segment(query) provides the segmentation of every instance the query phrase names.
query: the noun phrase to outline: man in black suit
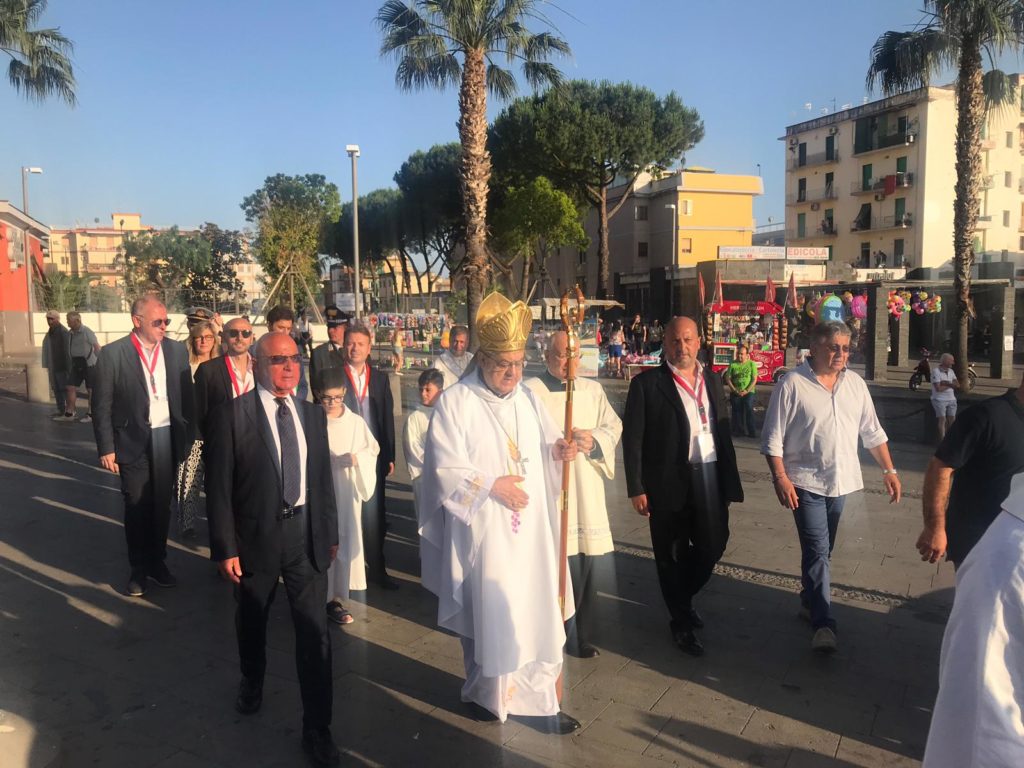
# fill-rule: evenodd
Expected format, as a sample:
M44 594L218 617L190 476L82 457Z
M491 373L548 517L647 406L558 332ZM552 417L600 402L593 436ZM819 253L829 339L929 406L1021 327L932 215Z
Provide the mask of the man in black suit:
M204 435L209 414L216 407L250 391L255 387L253 359L248 352L254 338L251 323L243 316L227 322L222 332L223 355L204 362L198 366L195 376L196 422L200 438Z
M318 406L298 400L291 394L298 382L301 359L294 341L285 333L274 332L261 337L256 347L256 389L214 409L208 418L204 446L211 555L225 578L236 584L236 628L242 676L235 707L243 715L260 710L266 661L266 622L279 578L283 577L295 628L297 669L303 705L303 747L317 765L336 765L340 758L329 731L332 715L332 659L324 605L327 601L327 570L338 549L338 528L325 414Z
M178 583L165 564L173 481L177 464L185 458L191 446L194 415L192 382L187 350L181 343L165 338L168 321L166 306L153 295L135 300L131 309L134 332L104 347L99 354L93 397L93 428L101 465L109 471L120 474L125 508L125 529L131 573L125 593L134 597L144 594L148 577L161 587L173 587Z
M708 580L728 541L728 503L744 500L721 378L696 361L701 342L698 328L690 318L673 318L664 331L664 364L633 379L629 388L624 418L623 451L628 496L637 513L649 519L654 554L661 589L671 616L670 628L677 646L690 655L701 655L705 649L695 631L704 625L691 601Z
M345 363L345 344L346 326L350 319L348 314L342 311L335 304L325 307L324 314L329 340L314 349L310 358L309 379L315 392L318 379L318 372L330 368L342 368Z
M362 519L364 554L368 570L368 579L385 589L397 589L399 584L385 572L384 543L386 535L385 480L394 472L395 447L394 403L388 376L368 363L371 346L371 332L365 325L352 324L346 330L346 358L345 370L349 385L345 397L345 406L363 417L380 447L377 462L377 484L373 497L363 504Z

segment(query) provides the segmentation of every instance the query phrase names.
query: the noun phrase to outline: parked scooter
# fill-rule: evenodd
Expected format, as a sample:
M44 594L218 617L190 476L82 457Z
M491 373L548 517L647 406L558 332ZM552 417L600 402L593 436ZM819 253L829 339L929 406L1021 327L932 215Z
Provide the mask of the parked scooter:
M913 391L917 391L923 383L930 384L931 378L931 359L932 353L928 350L922 347L921 352L922 358L911 375L908 386ZM973 363L969 362L967 370L968 380L967 392L975 389L977 378L977 374Z

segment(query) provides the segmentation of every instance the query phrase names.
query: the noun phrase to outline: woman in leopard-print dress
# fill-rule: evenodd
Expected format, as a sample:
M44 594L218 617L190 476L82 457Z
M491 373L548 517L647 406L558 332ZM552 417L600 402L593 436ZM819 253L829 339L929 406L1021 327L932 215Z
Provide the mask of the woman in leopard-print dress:
M198 514L199 498L204 479L204 469L202 459L202 440L195 440L186 458L178 465L176 491L174 498L174 515L181 535L186 538L196 537L195 521ZM187 342L189 353L192 378L201 362L220 356L220 340L214 325L205 321L196 324L191 328Z

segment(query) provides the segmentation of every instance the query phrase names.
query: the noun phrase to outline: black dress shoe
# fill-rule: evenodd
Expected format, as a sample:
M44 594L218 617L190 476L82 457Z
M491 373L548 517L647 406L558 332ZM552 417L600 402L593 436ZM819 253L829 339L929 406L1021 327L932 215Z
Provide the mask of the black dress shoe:
M158 586L168 588L177 586L177 579L169 570L163 561L158 564L149 568L148 575Z
M677 646L684 652L692 656L702 656L705 650L701 641L692 629L677 628L673 630L673 638Z
M262 702L262 683L243 677L239 685L238 693L235 704L236 711L244 715L248 715L256 713L260 709Z
M340 764L340 752L334 743L329 728L320 729L304 729L302 740L304 750L316 766L336 766Z
M600 655L600 651L593 645L588 642L583 642L579 644L578 651L578 657L580 658L587 659L594 658Z
M477 722L496 722L499 718L486 708L475 702L466 702L466 707L470 716Z
M701 616L696 609L692 607L688 609L688 617L690 624L693 629L700 629L704 628L705 624Z
M548 716L512 716L518 721L542 733L554 735L568 735L580 729L581 725L579 721L564 712L560 711L556 715Z
M125 590L125 594L129 596L141 596L145 594L146 588L147 578L145 570L138 568L132 568L130 577Z

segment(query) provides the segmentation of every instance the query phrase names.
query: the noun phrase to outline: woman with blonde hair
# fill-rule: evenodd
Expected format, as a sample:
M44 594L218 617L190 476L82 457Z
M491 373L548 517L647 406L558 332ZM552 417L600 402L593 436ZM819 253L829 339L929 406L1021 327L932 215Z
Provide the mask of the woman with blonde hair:
M203 485L204 473L202 462L202 440L197 439L193 443L187 457L179 464L177 472L177 492L175 496L176 517L181 535L186 538L193 538L196 534L194 526L196 517L200 491ZM209 321L202 321L191 325L186 343L188 350L190 367L193 378L199 365L220 355L221 346L217 328Z

